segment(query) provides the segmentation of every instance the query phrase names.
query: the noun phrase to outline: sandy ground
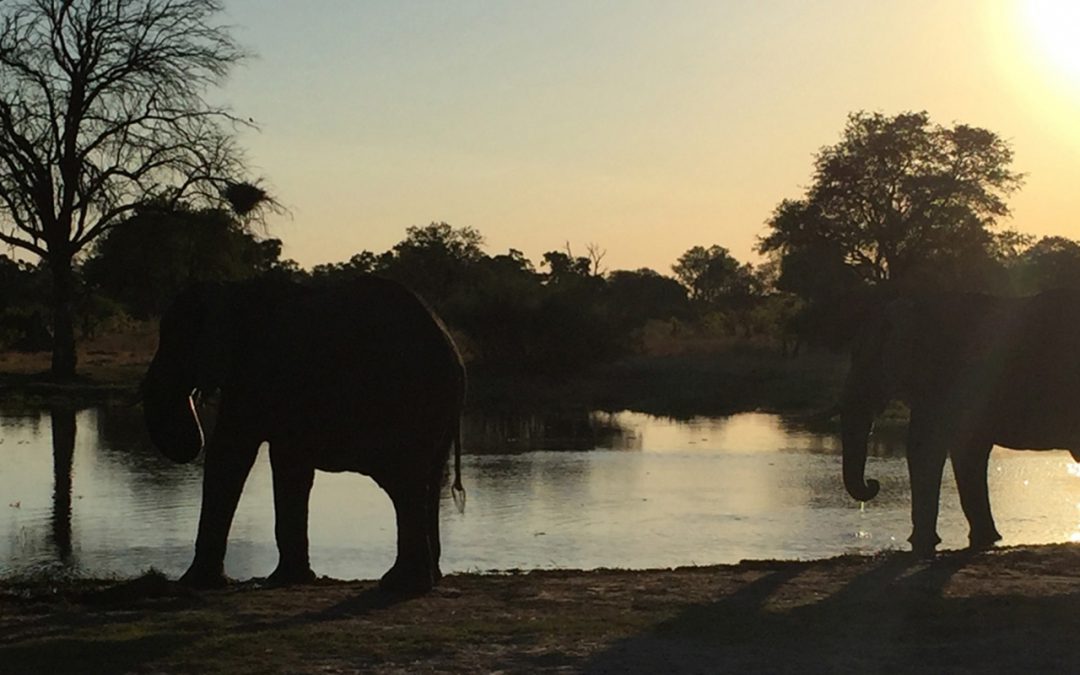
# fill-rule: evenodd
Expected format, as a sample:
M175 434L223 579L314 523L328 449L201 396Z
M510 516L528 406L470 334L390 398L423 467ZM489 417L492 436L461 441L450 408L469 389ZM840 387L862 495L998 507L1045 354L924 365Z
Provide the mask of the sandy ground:
M644 673L792 672L919 673L1080 673L1080 544L944 553L927 562L902 553L801 562L744 562L738 565L639 571L549 571L520 574L449 576L432 595L401 601L381 595L372 582L323 580L312 586L268 590L252 580L221 591L195 593L153 575L132 581L75 583L58 589L43 583L0 582L0 673L324 673L523 672Z

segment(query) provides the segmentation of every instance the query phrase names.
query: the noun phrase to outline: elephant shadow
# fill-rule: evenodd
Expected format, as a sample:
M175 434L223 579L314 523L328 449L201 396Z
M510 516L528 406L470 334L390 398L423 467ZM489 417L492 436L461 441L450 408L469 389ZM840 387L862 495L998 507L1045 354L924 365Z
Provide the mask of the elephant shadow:
M976 553L963 551L946 553L929 562L901 552L878 557L871 566L837 589L821 585L820 599L809 604L792 605L791 586L813 587L821 581L802 577L810 569L797 564L769 563L774 569L715 601L690 606L672 618L613 645L583 665L583 673L634 672L946 672L974 670L981 672L1075 672L1080 660L1074 648L1075 632L1070 620L1080 598L1080 591L1043 597L1002 595L994 597L950 597L944 590L949 581Z
M306 614L291 620L295 623L318 623L346 618L367 616L376 612L387 609L411 599L399 593L389 593L376 586L370 586L318 612Z

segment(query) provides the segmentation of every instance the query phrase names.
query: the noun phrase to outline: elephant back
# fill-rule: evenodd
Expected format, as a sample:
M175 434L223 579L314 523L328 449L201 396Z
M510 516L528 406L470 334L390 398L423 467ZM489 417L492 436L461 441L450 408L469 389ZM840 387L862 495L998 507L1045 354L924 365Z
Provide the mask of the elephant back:
M417 436L435 433L427 424L441 429L457 421L463 403L465 378L461 357L443 323L419 297L399 283L375 277L363 277L338 285L315 289L293 284L260 288L247 299L247 323L238 351L237 384L247 389L242 397L283 427L311 429L345 416L368 434L384 434L395 442L408 442ZM303 401L303 423L298 423L291 401Z

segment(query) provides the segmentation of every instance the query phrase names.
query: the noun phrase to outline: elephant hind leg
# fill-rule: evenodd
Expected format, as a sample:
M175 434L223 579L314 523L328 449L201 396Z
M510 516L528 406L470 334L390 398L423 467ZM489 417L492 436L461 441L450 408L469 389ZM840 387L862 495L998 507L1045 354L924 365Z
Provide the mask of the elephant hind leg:
M442 576L441 570L439 566L441 555L440 524L439 520L441 495L445 467L444 463L437 463L431 473L427 491L427 525L426 535L431 558L432 572L434 583L438 583Z
M952 452L951 459L962 508L970 526L969 540L971 548L982 548L991 546L1002 538L995 525L990 506L987 479L988 460L992 446L990 443L973 443Z
M394 505L397 525L397 557L393 566L380 580L379 585L382 590L398 594L411 595L428 593L435 584L435 568L428 533L430 526L429 513L429 493L426 475L379 481L389 495Z

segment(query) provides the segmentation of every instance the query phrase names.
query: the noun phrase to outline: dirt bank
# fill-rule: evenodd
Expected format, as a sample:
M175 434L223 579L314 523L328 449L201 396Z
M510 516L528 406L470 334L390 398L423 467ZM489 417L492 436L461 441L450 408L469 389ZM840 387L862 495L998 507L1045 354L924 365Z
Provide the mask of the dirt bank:
M979 672L1080 672L1077 632L1080 625L1080 544L946 553L927 563L901 553L803 562L747 562L737 565L641 571L550 571L508 575L452 575L430 596L395 603L376 592L373 582L324 580L316 586L266 590L251 581L220 592L192 593L154 576L127 582L85 582L51 590L47 584L0 583L0 673L214 673L495 672Z

